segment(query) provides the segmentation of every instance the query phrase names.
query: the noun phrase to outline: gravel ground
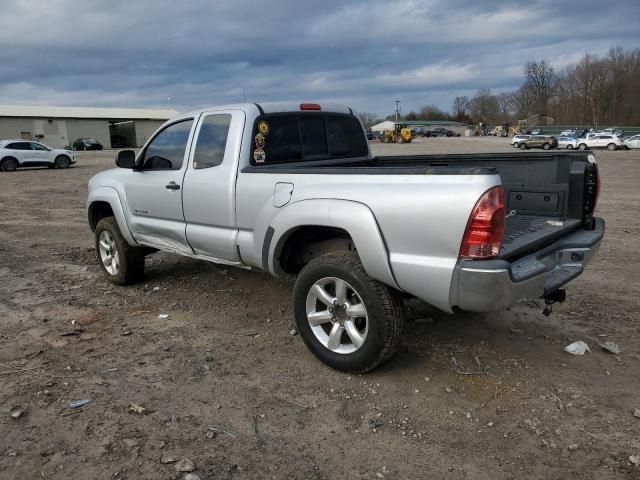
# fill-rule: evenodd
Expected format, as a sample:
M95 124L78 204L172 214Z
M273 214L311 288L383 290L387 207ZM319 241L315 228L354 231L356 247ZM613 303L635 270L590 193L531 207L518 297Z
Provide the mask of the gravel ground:
M500 314L447 316L413 304L402 348L390 363L363 376L341 374L320 364L292 331L291 285L260 273L214 265L161 253L150 257L145 282L125 289L106 283L97 265L85 213L86 185L92 175L113 165L114 152L81 153L76 167L66 170L30 169L0 176L0 479L54 478L179 479L190 469L203 480L239 478L398 479L429 478L466 479L596 479L640 478L640 422L640 349L638 318L640 291L638 262L640 151L597 152L603 183L598 210L607 222L607 233L598 257L589 269L568 287L568 299L545 318L540 305L530 301ZM514 151L505 139L483 138L420 139L409 145L373 145L379 154ZM452 367L452 356L466 369L475 370L475 356L489 369L486 375L460 375ZM568 342L585 340L593 352L577 357L562 351ZM616 355L601 350L599 342L618 342L622 352ZM84 407L68 408L73 400L90 400Z

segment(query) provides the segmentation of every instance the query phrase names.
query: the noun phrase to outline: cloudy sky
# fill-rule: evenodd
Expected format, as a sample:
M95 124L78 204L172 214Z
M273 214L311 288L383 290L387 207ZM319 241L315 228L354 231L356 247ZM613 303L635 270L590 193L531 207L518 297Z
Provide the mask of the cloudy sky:
M490 88L495 92L513 89L521 84L523 64L530 59L548 59L560 71L587 52L603 54L612 46L640 48L640 0L597 1L531 0L526 1L390 0L182 0L3 0L0 27L0 104L13 104L171 107L181 111L201 106L242 101L259 101L286 99L340 101L362 111L390 114L396 98L402 101L403 112L433 103L449 111L454 95L471 94L479 88Z

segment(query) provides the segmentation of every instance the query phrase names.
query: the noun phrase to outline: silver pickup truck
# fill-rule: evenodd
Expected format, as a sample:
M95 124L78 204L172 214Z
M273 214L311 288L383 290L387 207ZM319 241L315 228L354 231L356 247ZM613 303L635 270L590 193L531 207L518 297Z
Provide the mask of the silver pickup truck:
M303 340L319 359L337 369L360 372L370 370L390 358L399 345L403 323L402 299L415 297L448 313L460 310L483 312L505 309L522 299L562 300L564 285L579 275L597 251L604 232L604 220L593 216L598 194L598 171L592 152L562 152L460 155L373 157L362 125L349 107L330 104L285 103L229 105L185 113L163 124L137 155L129 149L118 153L117 168L96 174L89 183L88 222L94 233L98 262L110 281L124 286L143 278L145 256L159 250L223 264L250 267L281 277L296 278L293 297L294 317Z

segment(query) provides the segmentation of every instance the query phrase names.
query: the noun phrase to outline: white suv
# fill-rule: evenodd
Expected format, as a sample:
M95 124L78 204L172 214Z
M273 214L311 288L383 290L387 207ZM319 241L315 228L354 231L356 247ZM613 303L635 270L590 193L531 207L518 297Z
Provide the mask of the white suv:
M19 139L21 140L8 140L0 141L0 171L13 171L20 167L47 166L50 168L66 168L75 163L75 157L72 151L60 149L52 149L41 143Z
M594 135L588 135L588 138L584 139L579 139L578 149L583 150L590 148L606 148L611 151L615 150L623 146L623 141L620 137L610 134L596 134Z

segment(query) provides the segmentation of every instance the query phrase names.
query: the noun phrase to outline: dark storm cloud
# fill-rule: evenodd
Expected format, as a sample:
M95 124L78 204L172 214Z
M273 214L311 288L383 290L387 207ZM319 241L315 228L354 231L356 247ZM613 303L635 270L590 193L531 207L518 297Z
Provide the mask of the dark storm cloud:
M157 1L3 0L3 12L13 12L0 18L0 103L62 104L108 106L171 106L180 110L205 105L251 100L300 99L334 100L348 103L359 109L388 114L395 98L403 101L404 109L434 103L448 109L453 95L470 93L481 87L498 91L517 87L522 82L522 66L527 60L546 58L561 70L587 52L604 54L612 46L634 47L640 45L640 1L620 1L613 4L589 1L472 2L423 0L391 1L226 1Z

